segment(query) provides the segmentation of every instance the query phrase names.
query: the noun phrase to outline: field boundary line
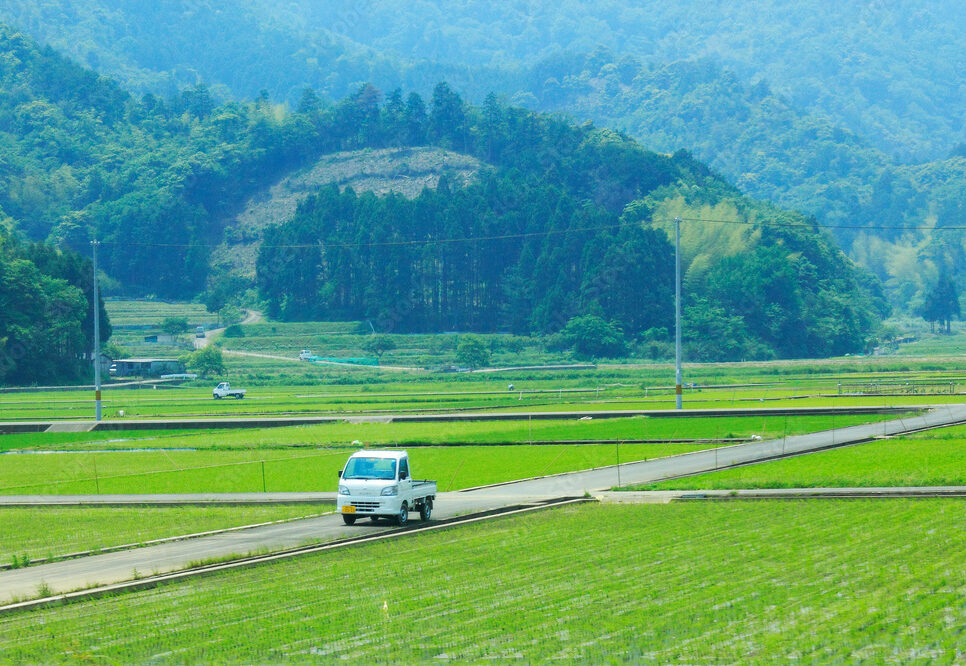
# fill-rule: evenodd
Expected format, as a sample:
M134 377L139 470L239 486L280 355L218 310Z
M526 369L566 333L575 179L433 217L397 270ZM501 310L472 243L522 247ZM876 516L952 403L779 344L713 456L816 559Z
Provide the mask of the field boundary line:
M159 575L41 598L18 602L0 606L0 615L8 614L100 598L122 592L152 589L167 583L179 582L186 579L256 566L261 564L287 560L300 556L378 542L410 535L469 525L496 518L519 515L567 505L598 502L592 497L563 497L487 510L439 521L379 533L252 556L242 556L227 562L199 566Z

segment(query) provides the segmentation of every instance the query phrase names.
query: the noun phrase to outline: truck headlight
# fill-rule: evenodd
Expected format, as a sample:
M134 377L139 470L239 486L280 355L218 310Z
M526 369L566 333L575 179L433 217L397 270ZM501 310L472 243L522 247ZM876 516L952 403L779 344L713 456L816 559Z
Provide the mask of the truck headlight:
M348 487L344 485L339 485L339 491L338 491L340 495L346 495L346 496L350 495L350 492Z
M381 496L393 496L397 495L398 488L395 484L391 486L386 486L381 492Z

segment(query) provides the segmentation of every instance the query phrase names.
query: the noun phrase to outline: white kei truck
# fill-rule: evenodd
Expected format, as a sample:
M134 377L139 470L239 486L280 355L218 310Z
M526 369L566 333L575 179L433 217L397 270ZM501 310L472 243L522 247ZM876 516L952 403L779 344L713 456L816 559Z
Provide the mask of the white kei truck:
M373 450L362 450L351 455L343 470L339 471L339 486L337 500L337 509L346 525L353 525L358 518L367 517L374 521L383 518L390 518L398 525L406 525L410 511L418 511L422 521L429 521L437 491L436 481L414 480L411 476L407 451Z
M238 399L244 398L246 391L245 389L232 389L229 382L221 382L213 389L212 394L214 399L221 399L231 397Z

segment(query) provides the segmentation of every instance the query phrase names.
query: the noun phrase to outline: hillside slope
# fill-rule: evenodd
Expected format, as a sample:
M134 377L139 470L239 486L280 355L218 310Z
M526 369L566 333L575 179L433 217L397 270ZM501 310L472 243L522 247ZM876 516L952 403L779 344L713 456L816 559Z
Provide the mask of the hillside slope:
M473 182L483 165L473 157L433 147L375 149L339 152L322 156L313 164L285 175L276 183L253 194L241 205L242 211L224 222L224 240L212 254L211 261L216 271L228 277L239 277L249 280L255 279L255 262L261 243L262 235L266 227L285 222L294 215L299 205L325 185L336 184L342 189L350 188L357 192L371 192L380 196L395 193L411 199L416 197L426 188L435 189L442 177L457 187L463 187Z

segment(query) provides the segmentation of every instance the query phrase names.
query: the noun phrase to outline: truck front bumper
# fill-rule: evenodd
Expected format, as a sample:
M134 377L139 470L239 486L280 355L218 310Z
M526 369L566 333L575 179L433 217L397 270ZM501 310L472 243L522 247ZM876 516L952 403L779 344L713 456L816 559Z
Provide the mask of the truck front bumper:
M369 516L392 516L398 514L401 508L402 501L399 496L351 496L339 495L337 501L337 512L343 514Z

